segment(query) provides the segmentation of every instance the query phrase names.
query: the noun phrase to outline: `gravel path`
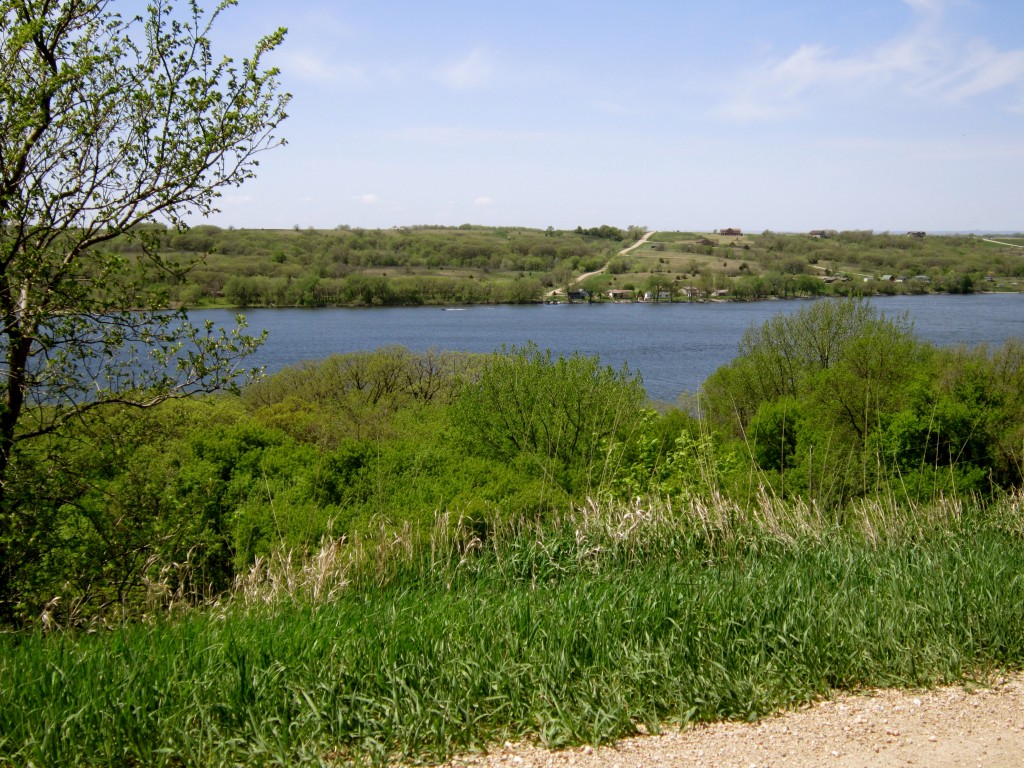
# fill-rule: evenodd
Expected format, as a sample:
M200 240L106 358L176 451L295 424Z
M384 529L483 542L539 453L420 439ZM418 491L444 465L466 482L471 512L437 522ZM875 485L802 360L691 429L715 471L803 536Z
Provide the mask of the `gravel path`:
M989 688L950 687L923 691L875 690L855 695L843 694L798 711L784 713L753 724L719 723L627 739L610 746L552 752L528 746L508 744L488 756L460 758L448 764L451 768L530 767L627 768L665 766L696 768L706 766L718 768L862 768L891 768L897 766L1020 768L1024 765L1024 675L1018 674L1000 679Z

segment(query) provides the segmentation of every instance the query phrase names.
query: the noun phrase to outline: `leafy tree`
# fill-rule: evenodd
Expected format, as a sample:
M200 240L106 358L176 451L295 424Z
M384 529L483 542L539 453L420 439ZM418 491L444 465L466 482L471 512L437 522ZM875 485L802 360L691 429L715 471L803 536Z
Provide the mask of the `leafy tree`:
M243 402L262 419L303 440L331 445L342 439L378 439L389 434L391 417L399 411L432 402L447 404L453 400L460 385L475 366L474 357L468 353L428 351L418 354L396 344L369 352L357 352L332 356L320 361L307 361L286 368L245 388L242 393Z
M667 300L671 302L672 300L673 287L672 282L666 275L660 274L651 274L646 283L646 287L651 294L655 303L660 302L662 293L668 293Z
M201 600L231 585L230 509L218 499L221 483L215 467L198 459L189 445L194 436L205 435L237 421L242 411L235 397L209 397L140 412L124 407L91 412L70 426L71 435L47 435L19 446L18 461L11 466L10 494L21 494L23 506L32 510L31 526L5 548L15 604L7 607L18 621L29 621L45 612L50 620L62 625L102 617L122 618L151 609L164 601Z
M630 225L627 229L627 237L631 240L639 240L647 233L648 229L646 226L638 225Z
M870 488L878 472L878 457L874 454L872 436L893 414L905 408L914 391L924 386L934 369L932 348L914 337L908 319L883 317L863 300L820 301L792 315L779 315L744 333L738 358L715 372L704 384L702 404L708 417L746 440L759 469L777 473L780 488L784 474L786 490L807 490L818 503L839 503Z
M882 317L866 302L860 299L820 301L791 315L780 314L746 331L740 342L737 359L717 370L704 384L704 406L708 414L721 423L731 423L738 434L748 425L761 403L787 396L804 397L820 383L820 374L833 368L847 355L850 359L850 370L825 378L833 390L839 387L838 379L870 374L868 369L875 365L878 378L897 374L906 361L900 362L899 353L910 354L919 346L913 336L911 323L904 317L893 319ZM883 345L873 350L874 343Z
M589 491L607 469L611 439L632 433L640 422L645 394L639 375L601 365L596 357L573 356L553 358L550 351L542 352L532 343L522 348L514 347L495 353L484 363L476 381L469 383L452 406L452 421L468 449L485 457L517 465L571 493Z
M159 221L184 230L186 217L210 214L221 192L253 177L260 152L281 143L273 133L284 117L288 96L278 92L277 71L263 67L262 58L283 40L283 28L261 39L242 64L215 55L210 38L213 26L234 0L223 0L211 14L189 1L178 16L167 2L152 3L141 17L123 18L108 0L0 0L0 459L0 562L0 611L5 603L10 571L6 554L21 513L7 505L9 468L18 442L55 431L82 413L113 402L148 407L170 398L229 386L239 372L239 361L259 343L237 328L227 333L192 326L183 313L166 312L167 295L146 287L155 273L179 278L188 265L161 258L157 230L143 225ZM116 239L140 246L131 259L108 246Z

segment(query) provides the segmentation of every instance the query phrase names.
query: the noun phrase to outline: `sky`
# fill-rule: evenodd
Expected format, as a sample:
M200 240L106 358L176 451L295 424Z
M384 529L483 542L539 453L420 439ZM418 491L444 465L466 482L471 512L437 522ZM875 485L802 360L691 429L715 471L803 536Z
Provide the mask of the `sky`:
M202 223L239 227L314 228L471 224L565 229L607 224L693 232L735 227L751 232L862 229L880 231L1020 231L1024 229L1024 8L1022 0L571 0L492 2L458 0L242 0L221 18L212 36L228 50L240 50L280 25L289 29L285 42L267 61L280 68L281 87L293 95L281 133L289 143L262 156L258 178L223 195L220 212Z

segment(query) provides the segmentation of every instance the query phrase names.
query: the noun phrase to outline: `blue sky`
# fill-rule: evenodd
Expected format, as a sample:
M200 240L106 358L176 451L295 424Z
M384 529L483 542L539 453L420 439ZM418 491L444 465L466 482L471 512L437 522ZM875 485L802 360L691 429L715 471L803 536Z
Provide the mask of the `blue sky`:
M1024 2L1014 0L638 0L632 3L572 0L469 2L462 0L242 0L223 17L216 35L226 45L237 46L281 25L290 29L285 43L272 59L293 99L282 132L289 144L263 157L258 179L225 196L212 223L242 227L305 227L486 224L565 228L638 224L654 229L707 230L725 227L798 232L816 228L890 230L1023 230L1024 214Z

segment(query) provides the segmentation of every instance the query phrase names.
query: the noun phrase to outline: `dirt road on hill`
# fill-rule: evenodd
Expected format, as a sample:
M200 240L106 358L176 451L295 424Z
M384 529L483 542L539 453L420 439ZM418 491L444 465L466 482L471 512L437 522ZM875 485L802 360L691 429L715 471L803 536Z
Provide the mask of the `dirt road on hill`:
M617 255L625 255L647 242L650 237L656 233L656 231L651 231L644 234L643 237L633 244L619 251ZM577 284L588 278L603 273L609 265L605 265L596 270L582 274L573 279L572 283ZM559 288L546 292L545 296L549 298L562 294L562 290Z
M552 752L528 746L508 744L487 756L461 758L448 764L452 768L501 766L523 768L554 766L569 768L645 768L657 766L688 768L841 768L926 766L930 768L1019 768L1024 765L1024 675L1018 674L997 680L989 689L954 687L923 691L870 691L855 695L843 694L798 711L780 714L753 724L720 723L628 739L609 746Z

